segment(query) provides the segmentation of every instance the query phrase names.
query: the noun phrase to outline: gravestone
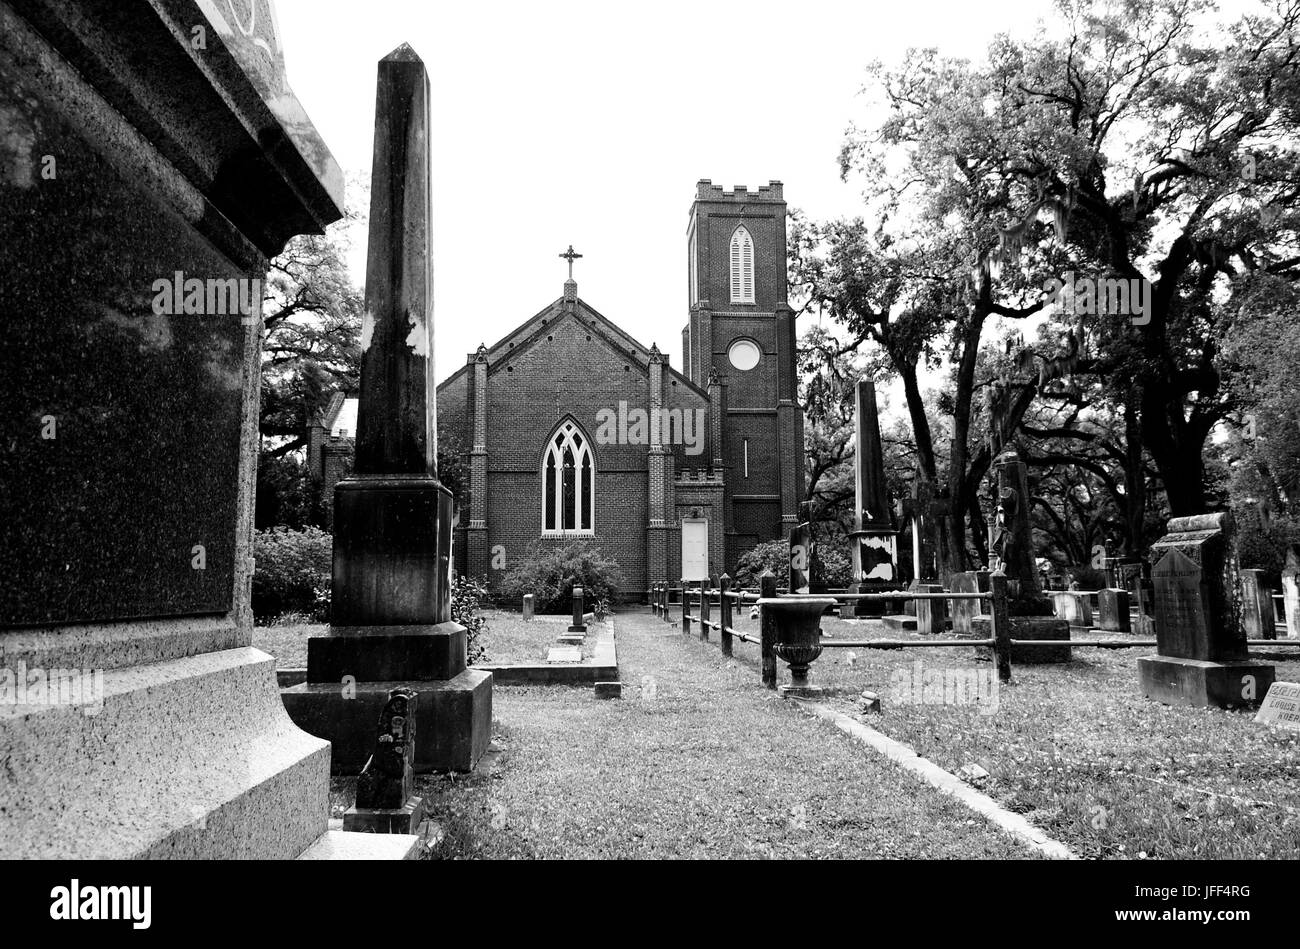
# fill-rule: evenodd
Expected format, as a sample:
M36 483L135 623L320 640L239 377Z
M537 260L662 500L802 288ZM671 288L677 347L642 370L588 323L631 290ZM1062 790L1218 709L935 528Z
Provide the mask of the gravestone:
M956 635L969 637L973 635L972 628L972 620L980 614L979 605L980 601L965 599L950 600L951 606L953 629ZM973 572L960 572L952 575L950 587L953 593L979 593L977 580Z
M799 506L800 520L791 530L789 536L789 565L787 583L789 594L807 594L810 589L810 582L812 547L812 538L809 507L806 502Z
M1283 606L1288 638L1300 638L1300 546L1290 545L1287 552L1286 563L1282 573Z
M1060 618L1065 619L1071 628L1090 629L1093 624L1093 617L1091 607L1086 595L1073 591L1052 593L1052 598L1055 602L1055 615Z
M852 593L878 593L899 588L897 540L898 535L886 480L875 388L872 379L860 379L855 385L855 504L854 529L850 534L852 569ZM866 601L855 601L854 614L858 616L884 616L889 601L880 600Z
M407 44L380 61L378 72L355 467L351 475L335 486L334 543L331 624L326 635L309 638L307 681L282 692L289 713L304 730L332 741L334 774L358 774L368 757L373 724L392 688L399 684L417 692L414 764L416 772L472 770L486 751L490 735L492 679L490 672L467 668L466 629L450 619L452 495L438 480L432 277L430 92L425 65Z
M1273 682L1255 718L1256 723L1272 725L1292 731L1300 732L1300 683Z
M534 620L534 605L535 599L534 594L525 594L522 599L522 615L523 621L528 622Z
M0 308L8 317L0 373L0 521L0 653L6 666L93 669L104 685L97 715L66 705L0 712L0 858L80 859L175 858L276 860L355 853L356 835L328 832L330 744L295 727L279 699L273 659L252 648L252 534L257 458L263 287L269 263L296 234L319 234L343 214L343 174L287 83L282 39L269 0L79 3L25 2L0 4L0 241L8 279L0 280ZM382 852L407 857L416 840L394 836Z
M950 624L947 607L949 601L942 599L925 599L914 601L917 621L917 632L928 635L945 631ZM916 592L929 593L944 593L942 585L922 583L913 586Z
M374 750L358 778L355 805L344 813L344 831L415 834L423 818L424 806L422 798L414 794L414 774L413 767L415 740L417 693L411 689L397 688L388 692L388 699L380 715Z
M1125 589L1109 588L1098 592L1098 609L1097 628L1106 631L1131 632L1130 595Z
M1247 639L1276 639L1276 622L1271 589L1264 583L1264 570L1254 569L1241 569L1240 575L1243 623Z
M1152 547L1152 556L1158 558L1153 570L1155 626L1159 654L1138 659L1140 681L1145 697L1171 704L1228 708L1258 705L1274 679L1274 667L1249 659L1244 628L1240 614L1233 517L1227 512L1170 519L1167 534Z
M994 462L997 488L997 501L990 554L992 560L1007 576L1009 624L1012 639L1063 641L1070 639L1070 622L1054 617L1051 601L1043 592L1041 579L1033 549L1029 513L1030 499L1026 467L1013 447L1001 451ZM1052 646L1012 646L1011 657L1013 664L1046 664L1068 662L1071 658L1071 647L1067 645ZM972 620L971 629L978 639L992 636L992 616L982 615ZM987 574L976 573L977 590L986 580Z

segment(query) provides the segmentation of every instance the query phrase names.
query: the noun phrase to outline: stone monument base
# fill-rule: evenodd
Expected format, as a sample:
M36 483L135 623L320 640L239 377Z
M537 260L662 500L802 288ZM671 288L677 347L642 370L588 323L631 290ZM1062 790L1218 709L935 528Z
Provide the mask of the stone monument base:
M787 697L813 699L819 698L825 695L825 690L819 686L809 685L800 686L792 685L782 685L778 687L778 694L783 698Z
M918 627L918 621L916 616L904 614L885 615L882 619L884 629L888 631L916 631Z
M413 794L402 808L390 809L358 809L355 805L345 812L343 820L343 830L349 832L416 835L425 814L424 799Z
M417 692L415 773L473 771L490 743L492 708L492 674L468 668L451 679L432 681L358 682L349 687L338 682L308 682L282 690L281 696L291 718L302 730L332 742L331 774L358 775L372 752L373 725L382 711L390 690L404 686Z
M306 859L403 858L414 852L416 838L393 839L391 846L376 850L353 834L328 830L330 745L294 726L278 696L273 658L247 646L106 670L103 674L102 706L44 705L30 710L0 705L0 748L5 748L5 764L18 779L0 783L0 859Z
M1071 628L1067 620L1053 617L1014 617L1010 618L1011 628L1011 638L1015 640L1069 640ZM1013 646L1011 650L1011 665L1042 664L1056 664L1069 662L1072 658L1071 647L1067 645L1045 647ZM992 638L992 616L976 616L971 619L972 638ZM978 655L991 659L994 655L991 647L979 647Z
M1171 705L1232 709L1256 707L1262 702L1275 678L1275 667L1252 660L1236 660L1223 663L1155 655L1137 659L1140 683L1145 698ZM1252 692L1253 697L1243 697L1243 692Z

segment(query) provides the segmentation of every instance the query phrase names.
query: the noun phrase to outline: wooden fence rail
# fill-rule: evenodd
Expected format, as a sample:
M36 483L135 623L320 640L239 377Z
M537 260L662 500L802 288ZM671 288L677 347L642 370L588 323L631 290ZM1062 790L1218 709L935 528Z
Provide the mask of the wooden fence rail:
M713 630L719 633L722 655L732 656L734 640L760 645L762 683L773 690L777 684L776 627L773 611L760 608L758 637L733 628L733 612L736 607L789 594L777 588L774 575L761 576L759 591L733 589L731 577L724 575L705 581L682 581L681 585L657 584L647 594L654 613L666 621L672 622L672 605L679 605L682 633L689 634L695 623L701 640L708 641ZM1110 649L1159 647L1156 639L1052 640L1023 640L1013 638L1007 598L1007 577L993 574L988 592L915 592L903 590L872 593L825 592L811 595L843 603L869 601L971 600L990 603L992 636L985 638L880 639L870 640L822 639L822 648L887 649L981 647L992 649L1000 681L1011 680L1011 652L1013 648L1088 647ZM1300 641L1247 639L1247 646L1300 646ZM713 607L717 606L718 620L712 619ZM680 596L678 604L671 604L673 595ZM1086 594L1090 591L1051 591Z

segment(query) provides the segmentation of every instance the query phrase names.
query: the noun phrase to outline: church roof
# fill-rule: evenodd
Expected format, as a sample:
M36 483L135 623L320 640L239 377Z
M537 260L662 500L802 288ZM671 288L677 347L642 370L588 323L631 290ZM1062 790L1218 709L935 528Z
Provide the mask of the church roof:
M644 345L575 294L571 300L566 295L554 301L487 348L485 354L489 365L495 364L498 360L524 352L552 330L556 322L567 317L575 319L614 349L644 370L648 370L651 348ZM707 398L707 393L669 365L669 372L682 383ZM468 365L463 365L439 384L439 388L448 385L467 371Z

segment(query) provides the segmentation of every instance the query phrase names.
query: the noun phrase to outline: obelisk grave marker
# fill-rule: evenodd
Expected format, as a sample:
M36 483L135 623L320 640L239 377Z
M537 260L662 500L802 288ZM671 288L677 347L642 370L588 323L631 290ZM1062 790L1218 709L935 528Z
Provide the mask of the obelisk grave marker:
M1147 698L1171 704L1226 708L1258 706L1274 680L1274 666L1249 660L1239 595L1233 519L1228 512L1170 519L1166 536L1152 546L1155 620L1158 655L1138 659L1141 688Z
M899 589L897 540L898 532L892 517L892 508L885 476L883 452L874 382L870 379L860 379L855 386L855 492L856 504L851 545L853 591L860 593L874 593ZM886 601L857 601L854 612L859 616L881 616L885 611Z
M424 64L407 44L380 61L378 78L356 456L353 474L335 487L332 625L327 635L309 639L307 683L284 691L285 704L300 728L333 741L333 771L357 774L369 756L374 725L393 688L403 686L415 692L415 771L471 770L487 748L491 715L491 674L466 668L466 631L450 618L452 496L437 478L431 245L429 84Z

